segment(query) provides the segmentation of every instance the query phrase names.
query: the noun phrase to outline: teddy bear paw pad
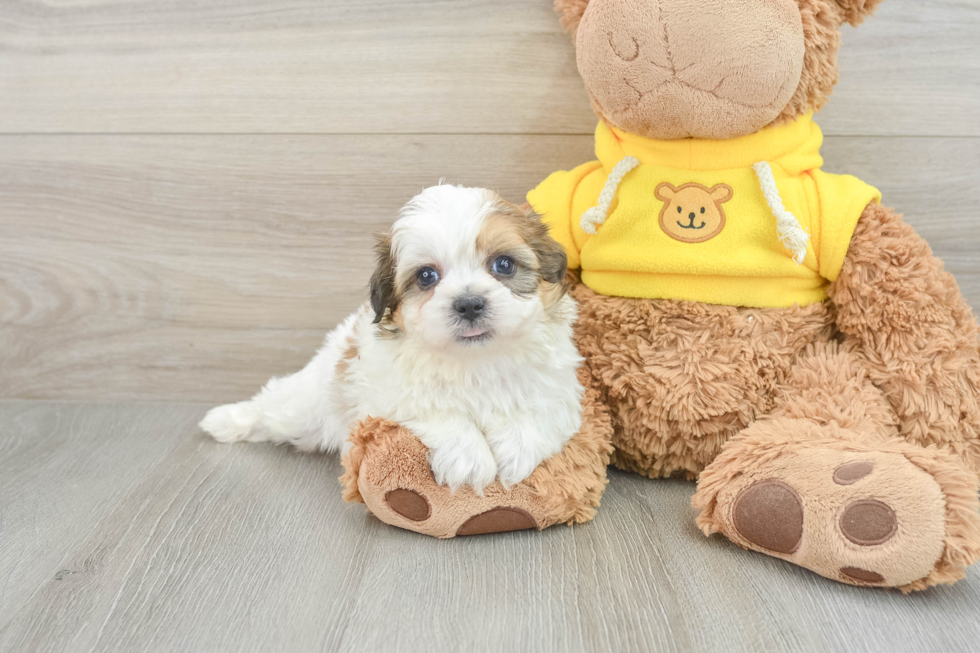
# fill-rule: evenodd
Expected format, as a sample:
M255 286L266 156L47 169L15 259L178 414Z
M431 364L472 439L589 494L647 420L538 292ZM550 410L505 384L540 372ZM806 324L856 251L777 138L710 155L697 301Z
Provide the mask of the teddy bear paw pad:
M849 578L858 581L868 583L880 583L884 582L885 578L878 573L855 567L841 567L840 573Z
M418 522L427 520L431 514L431 507L427 499L421 494L412 490L403 488L399 488L387 492L385 496L385 501L390 508L402 516L412 521Z
M770 479L757 482L743 490L736 500L733 512L733 519L735 528L743 538L763 548L787 554L795 552L798 548L803 536L803 506L798 494L787 484L777 480Z
M839 522L840 530L847 539L860 546L873 546L885 543L895 535L898 525L895 513L887 504L876 500L858 500L847 506L841 515Z
M456 536L461 536L507 532L521 530L533 529L538 526L532 516L526 511L519 508L509 507L497 507L472 517L462 524L456 532Z
M945 497L935 478L897 451L855 451L813 448L781 456L737 479L719 494L719 505L728 505L720 529L734 541L746 547L787 560L828 577L851 584L903 586L928 576L945 549Z
M834 482L839 485L850 485L862 479L867 476L874 470L874 466L873 462L867 461L857 461L840 465L834 472L833 477Z

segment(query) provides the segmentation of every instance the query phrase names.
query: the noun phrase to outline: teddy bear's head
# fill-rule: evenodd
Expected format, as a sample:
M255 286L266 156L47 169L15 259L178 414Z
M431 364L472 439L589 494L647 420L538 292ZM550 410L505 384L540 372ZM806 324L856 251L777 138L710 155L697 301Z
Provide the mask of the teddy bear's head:
M768 125L782 122L822 107L837 80L836 56L840 43L840 28L844 21L857 26L881 0L554 0L563 24L575 37L578 65L596 113L610 124L635 134L658 139L697 138L727 139L752 133Z

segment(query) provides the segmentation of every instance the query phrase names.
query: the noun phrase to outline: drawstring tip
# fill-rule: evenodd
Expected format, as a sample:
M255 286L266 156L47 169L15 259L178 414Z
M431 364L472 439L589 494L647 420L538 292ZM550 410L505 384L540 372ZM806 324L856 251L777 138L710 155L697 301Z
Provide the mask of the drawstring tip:
M611 171L601 192L596 205L584 213L580 221L580 227L586 233L594 236L597 232L596 226L605 223L618 188L624 176L640 164L639 160L631 156L627 156L617 163Z
M765 161L759 161L752 166L758 178L763 195L772 213L777 221L777 236L780 241L793 255L792 259L799 265L803 265L806 255L806 249L810 239L810 235L802 226L794 215L785 209L777 187L771 165Z

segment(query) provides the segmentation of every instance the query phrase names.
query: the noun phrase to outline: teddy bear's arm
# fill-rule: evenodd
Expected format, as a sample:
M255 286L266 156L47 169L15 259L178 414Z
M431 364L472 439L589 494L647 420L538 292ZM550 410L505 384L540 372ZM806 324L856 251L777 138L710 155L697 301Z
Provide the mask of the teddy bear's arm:
M549 235L560 244L565 251L569 269L577 269L581 266L580 255L581 249L589 236L579 227L579 220L585 211L596 204L601 188L605 182L606 176L599 161L592 161L581 165L569 171L559 171L552 174L527 195L528 204L540 215L549 228Z
M980 405L980 356L978 352L978 324L955 281L925 241L891 209L873 202L866 207L857 225L838 279L831 285L829 293L837 308L837 327L867 362L874 383L884 391L900 420L899 429L905 437L922 444L944 444L964 453L969 466L980 473Z

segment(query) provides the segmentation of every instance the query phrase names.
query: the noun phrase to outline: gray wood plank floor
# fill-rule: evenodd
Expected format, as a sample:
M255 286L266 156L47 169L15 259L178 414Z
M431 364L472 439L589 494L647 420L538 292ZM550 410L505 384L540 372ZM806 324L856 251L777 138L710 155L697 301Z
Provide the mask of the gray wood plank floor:
M0 401L0 651L519 651L976 651L980 638L980 574L972 569L964 582L908 596L840 585L775 559L748 552L719 537L704 538L695 527L689 501L694 485L679 481L653 481L614 471L597 519L583 526L442 541L384 526L359 506L343 504L338 491L339 461L264 445L217 445L194 427L206 408L198 404L100 404Z

